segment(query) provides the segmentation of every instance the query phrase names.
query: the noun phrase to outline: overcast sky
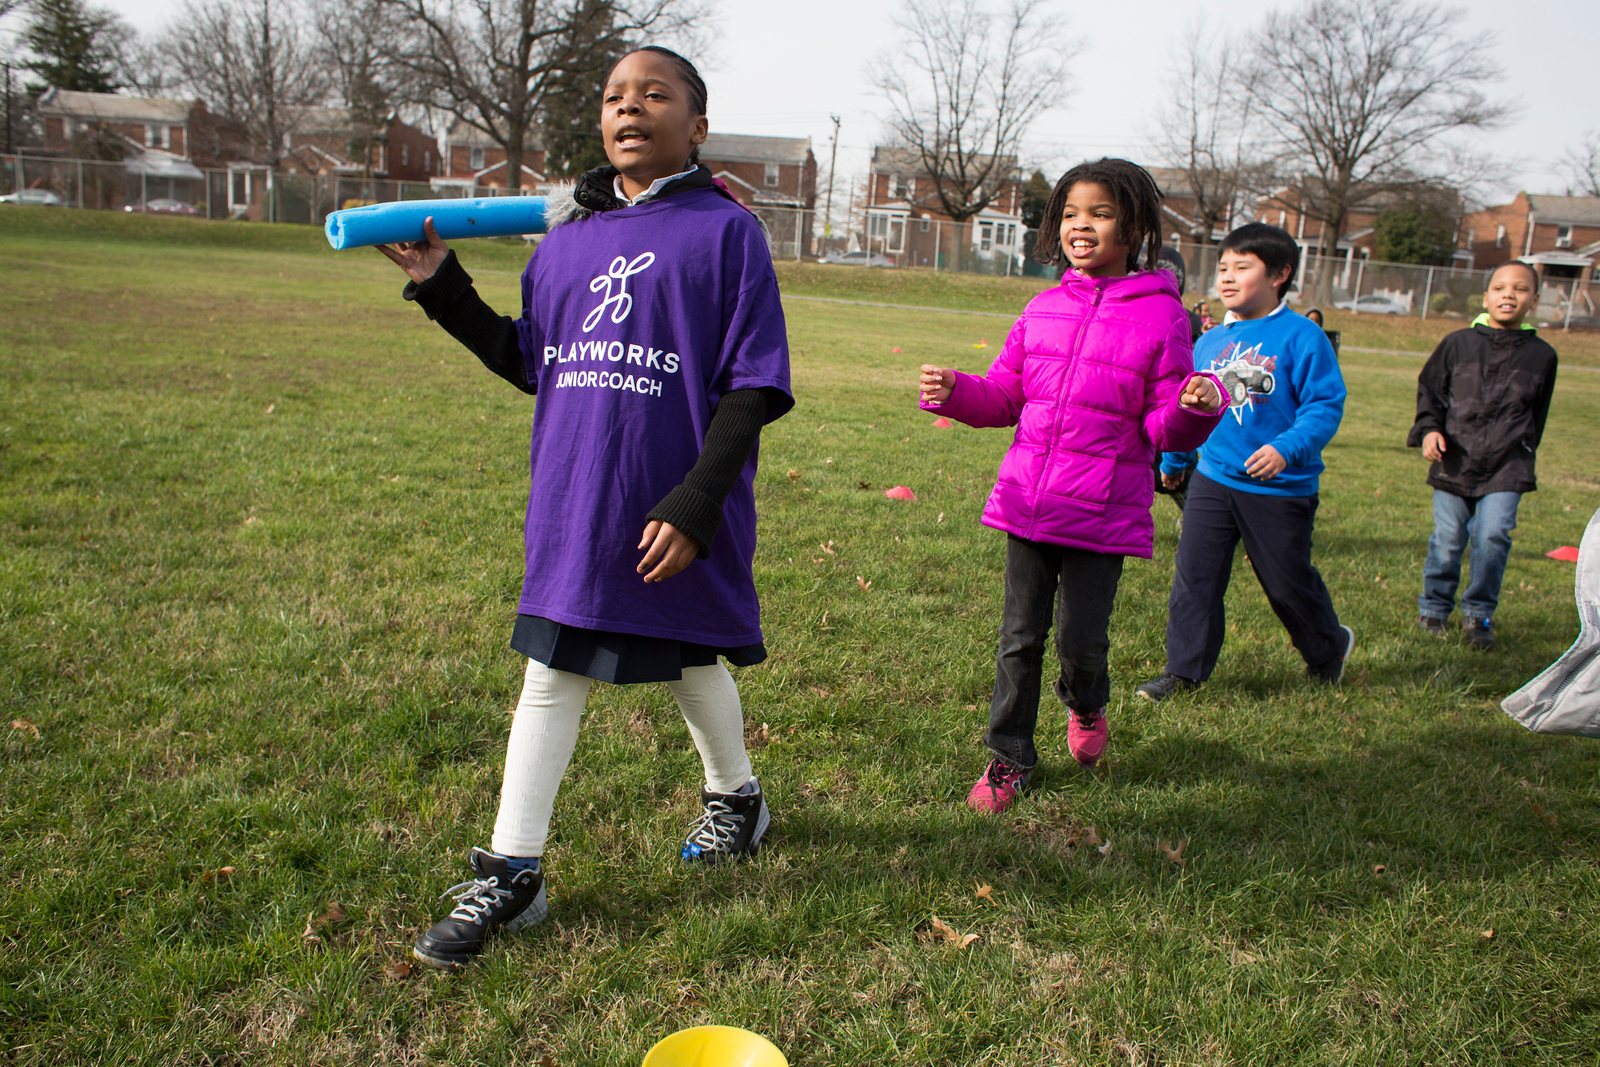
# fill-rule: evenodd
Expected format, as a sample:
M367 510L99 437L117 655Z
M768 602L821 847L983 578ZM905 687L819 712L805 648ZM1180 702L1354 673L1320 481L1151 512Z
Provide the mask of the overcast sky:
M764 0L719 0L716 53L702 64L709 90L711 127L718 132L809 136L825 176L834 114L841 116L839 175L861 174L887 109L865 76L868 60L893 47L892 0L808 0L798 5ZM1072 85L1031 126L1023 149L1023 164L1042 166L1052 177L1082 157L1112 154L1147 161L1149 118L1160 105L1169 49L1194 12L1205 10L1211 25L1240 33L1257 24L1266 11L1298 4L1243 0L1207 7L1188 0L1130 0L1104 6L1063 2L1053 5L1065 22L1064 43L1076 49ZM1563 192L1554 164L1564 149L1600 123L1600 72L1594 62L1594 44L1600 40L1600 4L1592 0L1461 0L1466 31L1496 33L1496 56L1507 76L1490 91L1521 106L1508 127L1482 137L1483 144L1508 161L1513 177L1505 191ZM97 0L119 13L142 34L156 33L180 8L179 0Z

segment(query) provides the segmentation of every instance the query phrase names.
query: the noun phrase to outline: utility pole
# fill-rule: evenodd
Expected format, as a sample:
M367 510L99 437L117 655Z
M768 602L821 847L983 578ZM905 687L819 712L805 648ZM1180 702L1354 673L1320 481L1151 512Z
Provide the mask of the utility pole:
M11 66L8 61L4 66L5 88L5 122L6 150L8 154L14 153L15 149L13 138L13 109L11 71ZM20 174L19 176L19 189L20 187Z
M831 237L831 207L838 142L838 138L841 120L839 115L833 113L830 117L834 125L834 133L832 139L832 144L828 185L825 210L824 246L823 253L827 254L826 240Z

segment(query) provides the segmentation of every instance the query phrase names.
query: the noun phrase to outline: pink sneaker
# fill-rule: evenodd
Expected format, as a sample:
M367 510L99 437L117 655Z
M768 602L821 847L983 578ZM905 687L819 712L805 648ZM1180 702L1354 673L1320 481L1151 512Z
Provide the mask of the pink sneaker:
M1000 814L1011 807L1017 796L1027 786L1028 772L1013 767L995 757L972 788L967 799L968 806L978 811L993 814Z
M1092 767L1105 753L1109 738L1109 731L1104 708L1089 712L1072 710L1069 716L1068 733L1069 751L1082 767Z

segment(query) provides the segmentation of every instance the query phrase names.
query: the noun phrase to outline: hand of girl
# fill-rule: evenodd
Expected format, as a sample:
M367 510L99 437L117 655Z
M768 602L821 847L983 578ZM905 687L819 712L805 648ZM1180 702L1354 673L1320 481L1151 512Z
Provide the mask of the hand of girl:
M1422 452L1425 458L1432 462L1440 462L1447 449L1446 441L1443 435L1435 430L1425 434L1422 444Z
M385 245L378 245L377 249L403 270L414 282L422 283L433 275L449 253L448 245L437 235L431 215L424 220L425 241L402 244L398 249Z
M699 547L694 541L671 524L652 519L646 526L638 548L648 550L636 569L638 573L644 574L645 583L657 583L682 571L698 557Z
M922 365L920 369L920 398L923 403L942 404L951 397L956 379L956 372L952 369L943 369L930 365Z
M1269 480L1275 477L1287 467L1287 461L1272 445L1264 445L1259 448L1245 461L1245 472L1257 480Z
M1221 395L1214 382L1204 376L1195 374L1186 382L1180 395L1180 406L1196 409L1203 414L1212 414L1220 410L1222 403Z

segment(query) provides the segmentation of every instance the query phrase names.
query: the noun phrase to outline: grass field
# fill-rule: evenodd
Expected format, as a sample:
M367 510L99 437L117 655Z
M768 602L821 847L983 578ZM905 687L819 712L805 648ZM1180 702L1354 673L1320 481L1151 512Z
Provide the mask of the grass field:
M1071 768L1061 711L1046 697L1039 789L1003 819L972 815L961 802L979 768L1001 587L1003 537L976 523L1008 433L934 428L913 402L919 362L983 368L1009 325L999 317L789 300L797 409L763 434L757 574L771 659L739 673L757 766L777 819L763 856L733 869L684 869L676 850L695 806L698 762L665 687L596 687L547 856L553 919L457 975L409 969L409 948L490 828L521 660L506 647L519 584L529 399L508 388L399 298L401 275L373 252L330 253L311 231L13 208L0 211L0 675L0 850L0 1060L8 1064L637 1064L654 1040L685 1025L725 1022L768 1034L795 1064L1600 1064L1600 745L1527 734L1496 703L1563 650L1576 633L1571 567L1542 556L1577 539L1600 497L1591 429L1600 418L1600 373L1562 375L1540 459L1541 490L1525 499L1491 655L1422 635L1413 620L1430 512L1421 459L1403 448L1418 361L1348 351L1350 402L1323 481L1317 559L1360 646L1342 691L1313 690L1241 558L1228 602L1232 633L1211 684L1151 709L1130 695L1160 664L1176 511L1158 500L1156 559L1128 563L1113 624L1112 751L1094 774ZM1027 282L782 266L786 294L1006 313L1026 300ZM1335 323L1348 345L1426 351L1449 323ZM518 246L462 247L491 304L514 306ZM1592 343L1553 334L1566 365L1600 365ZM977 940L960 948L935 936L933 918ZM885 500L893 484L911 485L919 503Z

